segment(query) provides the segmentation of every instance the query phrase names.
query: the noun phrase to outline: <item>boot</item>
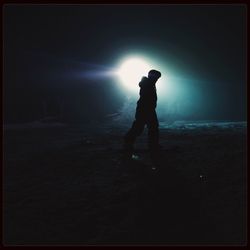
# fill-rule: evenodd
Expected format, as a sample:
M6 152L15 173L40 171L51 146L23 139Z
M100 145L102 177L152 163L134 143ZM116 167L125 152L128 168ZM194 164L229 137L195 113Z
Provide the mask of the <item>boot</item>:
M134 150L133 144L124 143L123 148L123 154L122 152L123 156L122 155L123 160L127 161L125 160L131 160L132 158L132 157Z

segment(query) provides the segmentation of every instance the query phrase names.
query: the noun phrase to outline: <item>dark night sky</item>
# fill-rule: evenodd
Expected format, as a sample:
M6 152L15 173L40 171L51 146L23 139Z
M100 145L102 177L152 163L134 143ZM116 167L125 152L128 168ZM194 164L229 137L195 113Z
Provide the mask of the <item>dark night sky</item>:
M122 104L124 100L123 94L107 80L82 81L73 76L82 69L88 69L93 64L109 67L122 55L130 50L141 50L160 55L161 61L165 56L167 61L180 71L193 76L201 81L203 93L202 98L205 102L200 104L200 111L196 114L196 119L231 119L246 120L246 8L242 5L111 5L5 5L4 12L4 69L5 119L9 122L37 119L42 113L42 100L54 101L63 99L67 112L71 114L71 118L79 116L83 119L95 119L100 115L115 112Z

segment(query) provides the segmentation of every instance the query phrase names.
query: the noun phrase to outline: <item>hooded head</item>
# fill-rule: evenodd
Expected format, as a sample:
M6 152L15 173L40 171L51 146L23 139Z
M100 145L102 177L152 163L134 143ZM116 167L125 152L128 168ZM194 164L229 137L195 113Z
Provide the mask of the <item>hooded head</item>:
M153 69L149 71L148 74L148 78L151 79L158 80L161 76L161 72L158 71Z

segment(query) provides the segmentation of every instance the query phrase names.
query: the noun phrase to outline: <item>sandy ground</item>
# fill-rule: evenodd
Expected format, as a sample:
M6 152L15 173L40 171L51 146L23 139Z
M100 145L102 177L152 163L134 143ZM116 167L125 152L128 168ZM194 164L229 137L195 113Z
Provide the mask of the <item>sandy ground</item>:
M160 130L161 142L164 148L159 158L159 167L155 171L145 164L148 154L146 147L146 131L138 140L135 153L144 161L135 161L125 164L120 161L122 137L128 127L111 124L94 127L73 126L31 127L9 127L4 130L4 244L9 245L91 245L95 244L106 245L207 245L241 245L246 243L246 123L227 123L194 124L177 123L173 126L162 125Z

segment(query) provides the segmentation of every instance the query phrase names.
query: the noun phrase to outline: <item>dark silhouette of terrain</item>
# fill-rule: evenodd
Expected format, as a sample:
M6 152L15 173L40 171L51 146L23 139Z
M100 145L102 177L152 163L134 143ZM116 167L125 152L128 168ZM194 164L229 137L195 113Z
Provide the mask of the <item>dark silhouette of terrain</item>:
M135 153L141 157L142 161L132 161L126 165L120 161L122 137L127 128L111 124L103 125L97 127L68 127L28 129L5 129L4 137L4 243L8 245L111 245L188 245L212 245L217 244L238 245L246 243L246 127L241 124L223 127L215 125L200 127L184 125L172 128L160 127L161 141L164 149L159 158L159 169L153 172L147 163L148 152L146 147L147 137L144 133L135 146Z

